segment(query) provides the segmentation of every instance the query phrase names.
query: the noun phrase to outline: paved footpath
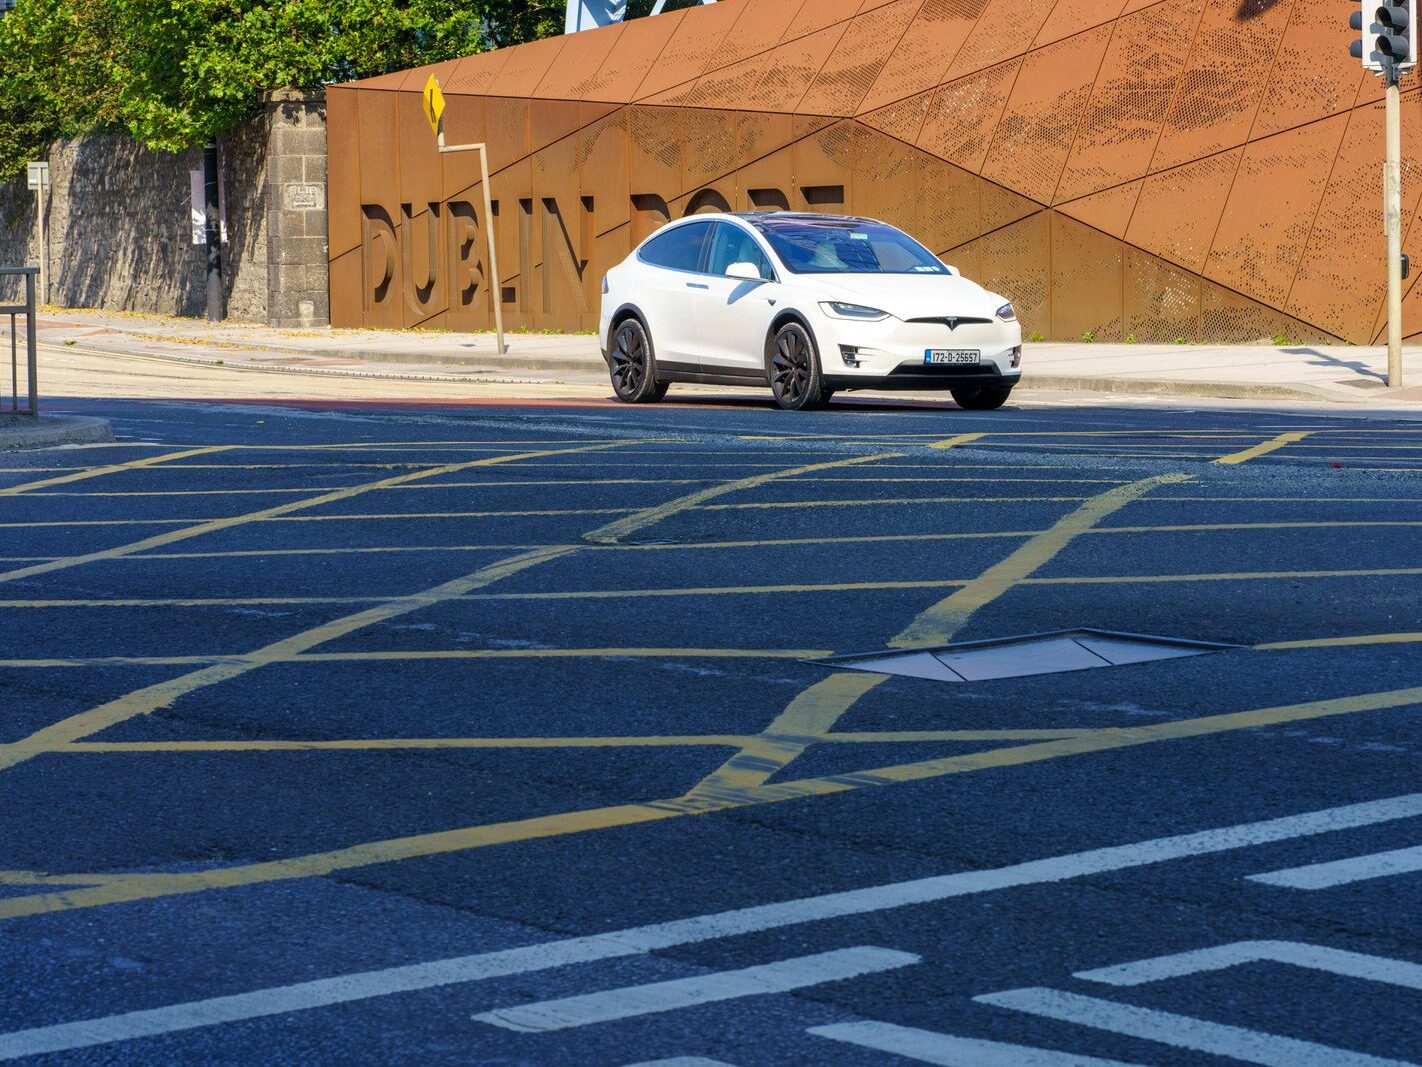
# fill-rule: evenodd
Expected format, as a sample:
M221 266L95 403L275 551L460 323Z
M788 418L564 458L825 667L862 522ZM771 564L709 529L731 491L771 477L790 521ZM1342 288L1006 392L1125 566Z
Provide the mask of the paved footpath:
M282 329L232 322L211 324L199 319L55 308L41 320L40 337L50 344L70 346L81 352L157 356L190 364L227 365L312 374L451 381L494 386L510 377L601 383L607 375L594 335L509 334L502 354L493 334L335 329ZM1189 395L1252 400L1327 401L1363 408L1422 405L1422 350L1410 346L1404 353L1404 388L1386 389L1386 348L1369 346L1028 343L1024 361L1024 386L1036 389L1088 390L1129 395Z
M276 380L233 373L216 384L139 378L133 399L110 387L56 400L56 407L113 418L116 443L6 455L0 463L0 593L6 636L0 678L0 1058L59 1064L174 1063L667 1064L1389 1064L1422 1062L1422 793L1416 718L1422 710L1422 423L1340 413L1038 400L976 415L945 405L850 404L798 415L699 391L635 409L593 395L454 398L237 395ZM1149 662L1102 643L1068 672L1007 676L980 657L873 672L821 660L1085 627L1228 646ZM1016 656L1013 668L1050 666L1066 649ZM76 363L68 382L101 380Z

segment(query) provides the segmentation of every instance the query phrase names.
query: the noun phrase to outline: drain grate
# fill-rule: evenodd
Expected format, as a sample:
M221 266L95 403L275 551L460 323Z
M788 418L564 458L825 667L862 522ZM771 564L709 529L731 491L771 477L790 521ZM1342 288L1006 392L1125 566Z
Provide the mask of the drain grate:
M1238 648L1243 646L1084 628L886 653L880 652L833 656L809 661L839 670L855 670L951 682L966 682L1066 672L1201 655Z

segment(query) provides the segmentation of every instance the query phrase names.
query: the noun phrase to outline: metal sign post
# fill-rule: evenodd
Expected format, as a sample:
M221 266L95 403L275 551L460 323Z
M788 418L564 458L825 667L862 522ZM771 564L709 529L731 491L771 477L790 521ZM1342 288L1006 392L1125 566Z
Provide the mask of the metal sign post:
M493 307L499 355L506 352L502 310L502 296L495 235L487 149L485 143L446 145L442 119L445 108L445 101L437 79L432 74L424 87L422 97L425 114L436 137L439 152L443 154L476 150L479 154L485 216L485 229L489 259L489 288Z
M43 305L49 303L48 272L48 251L45 222L47 198L46 194L49 184L49 162L28 162L27 167L27 188L36 192L39 247L39 303Z

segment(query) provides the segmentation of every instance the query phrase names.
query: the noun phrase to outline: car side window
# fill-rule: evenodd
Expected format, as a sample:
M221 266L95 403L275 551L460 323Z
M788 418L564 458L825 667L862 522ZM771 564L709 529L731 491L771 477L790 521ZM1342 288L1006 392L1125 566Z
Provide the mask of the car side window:
M712 228L711 223L694 223L673 228L655 237L642 247L639 253L641 259L654 265L690 272L701 272L702 254L707 236Z
M756 266L763 281L773 281L775 276L771 264L751 235L737 226L725 223L716 223L712 237L707 272L716 275L724 275L730 265L740 262L748 262Z

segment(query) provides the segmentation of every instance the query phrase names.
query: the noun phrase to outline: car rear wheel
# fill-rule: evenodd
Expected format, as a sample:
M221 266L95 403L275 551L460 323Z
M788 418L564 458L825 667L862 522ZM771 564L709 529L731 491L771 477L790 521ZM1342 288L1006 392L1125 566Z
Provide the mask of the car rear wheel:
M657 380L654 355L650 337L642 323L636 319L628 319L619 325L613 336L609 362L611 383L618 399L627 403L648 403L660 401L666 395L668 384Z
M1009 397L1012 390L1010 386L1005 388L985 387L967 387L951 389L951 393L955 401L961 408L978 411L994 410L1001 407Z
M783 410L803 410L823 406L831 392L824 385L820 360L814 340L808 329L798 322L790 322L781 327L772 338L769 365L772 392L776 402Z

